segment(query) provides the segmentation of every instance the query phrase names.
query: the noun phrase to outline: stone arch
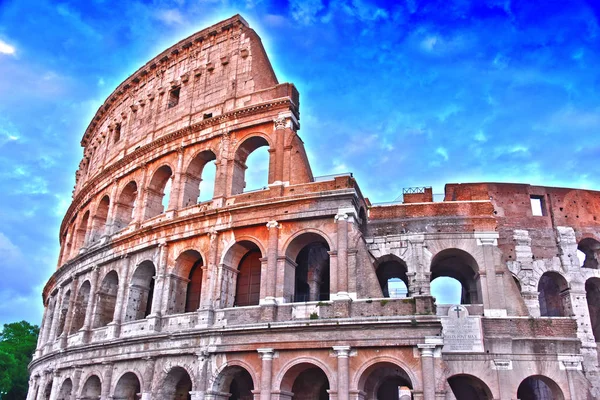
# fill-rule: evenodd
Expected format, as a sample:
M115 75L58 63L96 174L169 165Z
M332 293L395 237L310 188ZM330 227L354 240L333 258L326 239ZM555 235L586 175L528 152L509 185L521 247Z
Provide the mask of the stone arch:
M539 294L538 298L540 307L540 316L553 317L564 317L570 315L569 287L566 279L559 272L553 271L548 271L541 276L538 283L538 290Z
M72 334L76 332L82 328L84 324L87 308L88 304L90 300L91 290L91 284L89 280L85 280L80 286L77 293L77 297L75 301L72 320L70 334Z
M52 391L53 384L53 380L51 378L50 381L45 384L43 395L43 400L50 400Z
M121 375L116 384L114 390L112 399L117 400L136 400L140 398L137 396L141 394L142 386L142 382L139 375L136 373L131 371L127 371Z
M160 396L158 397L162 400L191 400L190 392L193 391L193 382L192 375L185 367L179 366L173 366L168 371L162 382L159 391Z
M440 277L446 277L451 278L459 282L461 286L461 304L481 304L483 301L479 276L479 267L477 262L473 256L464 250L457 248L446 248L433 256L430 267L432 281Z
M221 292L221 301L223 307L258 305L260 296L262 258L265 253L262 243L255 238L248 236L242 236L225 251L222 253L221 264L223 274Z
M57 329L57 337L63 334L66 327L65 324L67 317L68 310L71 296L71 288L65 292L63 296L60 304L61 304L59 312L59 317Z
M200 252L194 249L189 249L180 253L175 261L175 265L171 279L170 295L167 312L173 314L196 311L200 305L200 299L202 288L202 284L204 260Z
M329 300L330 296L330 258L329 253L331 249L327 236L319 232L305 230L299 232L289 239L285 248L286 261L284 282L294 282L294 287L284 287L284 298L288 301L300 302L311 301Z
M56 400L71 400L73 385L72 380L69 378L65 378L61 384L60 389L56 398Z
M293 400L326 400L330 398L328 392L332 387L326 373L319 367L312 363L304 362L298 363L287 369L281 381L280 388L281 392L293 393Z
M409 283L407 274L408 270L407 263L399 257L393 254L389 254L381 257L376 260L375 263L376 274L384 297L404 297L408 296L409 290ZM390 283L394 284L394 280L399 280L404 284L404 288L400 287L396 294L390 290Z
M490 400L494 399L493 395L488 385L482 380L474 375L466 374L457 374L448 377L447 381L450 388L456 399L457 400L469 400L473 399L486 400Z
M587 237L579 241L577 249L579 253L585 257L581 263L580 261L580 266L584 268L599 269L600 251L600 242L594 238Z
M519 292L523 291L522 290L521 282L518 276L514 274L511 274L514 282L515 282L516 285Z
M100 400L102 391L102 381L98 375L94 374L90 374L83 382L86 382L82 386L80 393L79 398L87 400Z
M243 193L246 183L245 175L247 167L246 162L249 155L258 149L265 146L270 149L272 148L269 137L261 133L253 133L243 139L236 149L234 155L232 177L231 195L235 195ZM270 157L273 157L272 152Z
M295 358L282 366L279 373L274 378L273 383L273 387L277 388L281 388L287 384L283 383L287 373L292 370L298 365L313 365L323 371L328 381L331 388L337 388L336 374L329 367L316 357L309 357L305 356L301 357Z
M543 375L531 375L523 380L520 384L517 390L517 398L521 400L545 400L549 399L556 400L564 400L564 396L562 391L557 383L551 379Z
M76 236L74 242L75 244L74 249L78 250L85 246L85 242L90 216L90 212L88 209L84 214L80 222L79 226L76 230L75 235Z
M592 331L596 342L600 342L600 278L596 277L593 277L586 280L585 284L586 296Z
M138 187L136 181L132 180L125 185L122 189L115 204L114 231L118 231L126 227L133 219L133 215L136 205L136 200L138 193Z
M104 195L99 202L96 208L95 215L94 213L92 224L90 237L90 241L94 242L98 240L107 233L107 224L108 214L110 206L110 199L108 195Z
M165 210L164 205L166 192L173 175L173 169L169 164L164 163L153 172L152 177L148 186L146 189L146 201L144 218L149 219L162 214Z
M216 161L216 155L211 149L199 151L186 166L184 178L182 200L182 207L186 207L195 204L199 203L200 190L200 186L204 169L207 164L212 161Z
M119 285L119 280L118 273L114 270L110 270L104 277L97 293L96 300L95 314L93 327L95 328L105 326L109 323L112 322L115 310L117 294Z
M404 387L404 393L410 393L410 391L421 389L419 385L419 381L409 367L399 360L393 357L385 356L373 358L363 365L356 373L352 381L352 388L365 392L368 399L375 398L395 398L390 396L391 388L395 387L398 394L398 388ZM380 390L382 397L378 397ZM404 400L404 396L399 399Z
M256 377L256 374L248 364L239 360L228 360L225 364L220 367L215 374L208 387L210 388L209 394L214 394L216 398L220 399L241 400L253 399L252 391L254 390L259 382ZM230 394L230 396L224 397L220 397L224 394Z
M135 270L131 279L128 296L127 306L124 321L131 321L143 319L151 313L152 303L154 292L154 286L156 269L152 261L147 260L140 263Z

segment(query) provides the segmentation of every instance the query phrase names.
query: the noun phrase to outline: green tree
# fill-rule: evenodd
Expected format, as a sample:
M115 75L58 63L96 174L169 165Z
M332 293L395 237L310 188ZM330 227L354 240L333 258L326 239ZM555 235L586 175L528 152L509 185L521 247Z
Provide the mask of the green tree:
M28 372L27 367L32 358L33 353L36 347L39 330L38 326L32 325L25 321L15 322L16 323L4 324L4 329L0 333L0 394L1 400L21 400L26 398L28 387Z

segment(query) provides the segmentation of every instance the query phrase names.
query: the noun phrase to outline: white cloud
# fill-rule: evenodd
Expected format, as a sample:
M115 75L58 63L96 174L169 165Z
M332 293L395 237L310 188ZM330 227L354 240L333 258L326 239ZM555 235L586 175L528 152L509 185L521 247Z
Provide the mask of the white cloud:
M184 18L180 11L176 9L167 9L165 10L161 10L156 13L156 17L161 21L168 25L183 24L184 22Z
M324 6L321 0L290 0L290 6L291 12L293 19L299 22L307 25L313 23L317 14L324 8Z
M435 151L435 153L441 156L444 160L444 161L448 161L449 157L447 149L446 149L443 147L438 147Z
M0 53L10 55L14 54L16 50L14 46L12 46L5 42L1 40L0 41Z

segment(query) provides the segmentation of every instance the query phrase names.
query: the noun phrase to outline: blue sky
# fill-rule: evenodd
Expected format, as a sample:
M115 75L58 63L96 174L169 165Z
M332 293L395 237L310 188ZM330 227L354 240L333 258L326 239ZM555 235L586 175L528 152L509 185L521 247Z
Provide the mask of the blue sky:
M422 1L318 0L279 2L264 0L228 1L89 1L0 0L0 191L0 317L0 323L26 319L37 324L41 319L41 288L56 266L59 224L71 198L75 172L82 154L79 140L97 108L120 82L160 51L188 35L239 12L261 36L280 81L295 83L301 94L301 131L315 175L352 171L358 179L364 194L374 202L394 200L404 187L430 185L440 194L445 182L502 181L600 189L600 111L599 32L600 4L596 1L558 1L460 0Z

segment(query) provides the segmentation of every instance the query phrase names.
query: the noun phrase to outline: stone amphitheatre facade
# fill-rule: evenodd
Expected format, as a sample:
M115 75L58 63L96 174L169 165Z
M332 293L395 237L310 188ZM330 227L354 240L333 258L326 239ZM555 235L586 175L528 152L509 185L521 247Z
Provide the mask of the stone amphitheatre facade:
M371 205L351 174L314 178L299 134L299 95L293 84L278 82L258 36L240 16L234 16L179 42L147 63L118 87L97 112L80 142L84 149L72 201L61 226L59 266L42 291L45 309L38 346L32 363L28 400L101 399L280 399L588 399L600 397L596 340L600 340L600 220L600 192L496 183L447 184L443 201L434 202L430 188L407 190L401 203ZM268 186L261 190L245 191L247 156L261 147L268 148ZM461 305L437 304L430 291L430 281L439 277L455 278L462 286ZM199 202L203 170L216 167L212 198ZM408 290L406 294L392 290L400 280Z

